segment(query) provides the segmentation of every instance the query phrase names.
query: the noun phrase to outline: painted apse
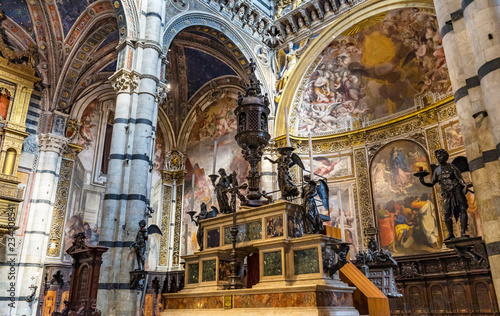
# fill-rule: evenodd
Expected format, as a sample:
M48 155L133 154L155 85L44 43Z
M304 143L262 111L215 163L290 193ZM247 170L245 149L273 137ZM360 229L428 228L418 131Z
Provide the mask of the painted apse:
M447 67L436 17L432 11L419 8L405 8L391 11L367 18L334 39L320 54L318 65L302 87L302 101L294 108L296 117L296 133L303 136L310 129L314 134L329 134L341 132L380 122L434 103L452 94Z
M213 163L214 141L218 142L217 149L216 174L220 168L224 168L229 173L236 170L239 184L245 182L249 167L241 153L241 149L237 144L234 138L236 134L237 122L234 113L238 95L235 89L226 89L218 100L212 102L205 107L196 106L196 118L189 135L187 146L186 174L185 191L183 206L183 227L181 251L181 255L190 254L198 250L196 235L197 228L186 212L192 209L199 213L201 203L206 203L209 211L212 205L218 207L213 191L213 187L208 176L213 173ZM192 199L193 191L192 175L195 174L194 204Z

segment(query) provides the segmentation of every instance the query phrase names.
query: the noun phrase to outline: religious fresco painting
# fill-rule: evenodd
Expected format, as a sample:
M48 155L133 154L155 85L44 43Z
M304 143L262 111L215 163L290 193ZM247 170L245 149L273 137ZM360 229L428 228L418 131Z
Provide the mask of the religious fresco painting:
M342 226L342 219L340 211L339 194L340 189L340 200L342 208L342 212L344 213L344 230L346 230L345 241L351 243L349 252L352 259L354 258L358 252L358 248L357 224L354 203L353 185L345 187L345 183L341 186L335 183L330 183L328 184L330 194L329 205L331 207L327 210L321 206L317 208L322 214L330 216L330 221L323 222L325 226L332 226L340 229Z
M341 178L346 177L353 176L352 159L351 155L332 154L332 155L320 156L313 157L314 163L314 173L319 176L327 179L336 178ZM303 162L306 170L310 170L310 162L308 157L302 157Z
M467 233L472 237L476 237L483 236L483 232L482 227L476 196L475 194L469 191L467 192L466 197L468 204L467 215L468 213L468 229ZM462 173L463 178L466 183L472 182L470 172Z
M213 191L213 186L208 176L212 174L213 163L214 141L218 142L217 149L216 174L219 168L225 168L228 173L236 171L239 183L246 182L249 166L241 154L241 149L234 140L237 124L234 109L236 108L237 92L224 91L220 99L215 101L204 109L196 108L196 120L190 132L187 148L186 170L187 172L184 192L183 215L184 228L181 247L181 254L191 254L198 250L196 235L197 227L186 212L193 208L198 213L202 202L207 203L207 210L210 211L212 206L218 207ZM192 198L193 190L192 175L195 174L194 204Z
M458 121L455 121L442 126L442 132L443 138L445 142L445 149L449 152L455 152L460 149L464 146L463 139L461 129Z
M379 246L390 251L394 256L409 255L435 252L441 249L441 239L439 229L439 219L431 188L423 186L413 174L421 170L431 172L427 156L423 149L414 142L402 140L390 143L378 151L372 161L370 171L376 222L380 232Z
M297 117L297 133L304 136L310 128L312 133L325 134L341 132L362 126L404 111L429 105L452 94L442 42L436 17L432 11L420 8L406 8L391 11L370 17L337 37L323 51L320 56L321 60L303 88L302 102L294 109Z
M0 116L2 119L6 119L11 98L11 95L10 91L4 88L0 88Z

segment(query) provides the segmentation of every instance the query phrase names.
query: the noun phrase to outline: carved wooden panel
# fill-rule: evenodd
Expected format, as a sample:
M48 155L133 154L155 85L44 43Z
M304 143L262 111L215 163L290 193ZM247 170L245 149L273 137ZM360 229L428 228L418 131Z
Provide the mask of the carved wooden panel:
M399 298L390 298L391 315L419 316L446 315L480 316L487 315L499 315L498 307L490 271L472 263L463 258L458 257L454 251L443 252L424 255L398 257L398 266L394 271L398 290L403 296Z

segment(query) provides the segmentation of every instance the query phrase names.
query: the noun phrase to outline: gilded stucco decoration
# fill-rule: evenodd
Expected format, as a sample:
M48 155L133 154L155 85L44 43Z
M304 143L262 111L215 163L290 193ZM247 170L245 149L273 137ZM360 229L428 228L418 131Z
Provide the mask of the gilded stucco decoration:
M63 231L65 220L69 195L69 191L73 172L74 160L78 154L82 149L82 147L74 145L69 145L67 149L62 153L63 157L59 173L59 177L56 194L56 198L54 204L54 208L50 228L49 243L47 247L46 255L49 257L59 257L61 253L61 249L63 242Z
M175 214L174 235L173 256L172 261L173 265L178 265L180 261L180 243L181 237L180 239L181 229L182 208L183 194L183 184L178 184L176 187L176 199Z
M168 244L170 232L170 217L172 201L172 187L168 185L163 185L163 195L162 202L163 206L162 208L161 225L161 229L163 233L160 239L160 243L159 264L161 266L167 266L168 262Z
M185 154L175 149L165 154L167 155L165 157L166 170L173 172L175 172L180 171L185 169Z
M361 148L354 151L354 157L356 174L358 191L358 201L359 211L362 216L362 222L361 220L363 231L371 227L375 227L373 217L373 209L371 197L371 193L367 158L365 149Z

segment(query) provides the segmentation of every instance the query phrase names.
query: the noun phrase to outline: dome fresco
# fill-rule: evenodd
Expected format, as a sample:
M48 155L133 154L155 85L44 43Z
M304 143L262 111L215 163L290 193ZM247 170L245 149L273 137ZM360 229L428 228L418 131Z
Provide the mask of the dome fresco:
M334 39L320 54L318 65L300 89L302 93L301 102L294 107L296 134L303 135L309 131L317 135L334 134L378 123L432 104L452 94L444 52L436 18L432 11L418 8L406 8L391 11L373 16L359 23Z

